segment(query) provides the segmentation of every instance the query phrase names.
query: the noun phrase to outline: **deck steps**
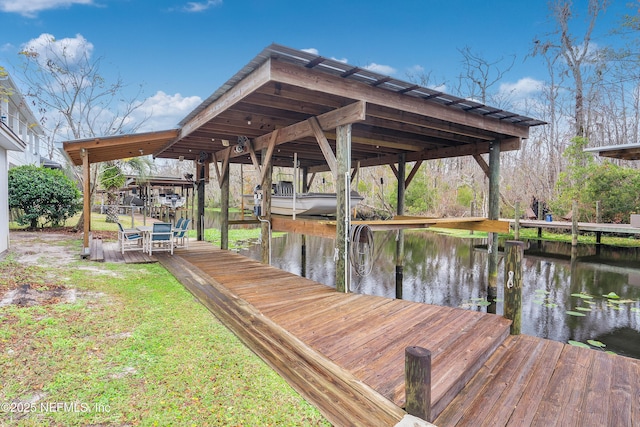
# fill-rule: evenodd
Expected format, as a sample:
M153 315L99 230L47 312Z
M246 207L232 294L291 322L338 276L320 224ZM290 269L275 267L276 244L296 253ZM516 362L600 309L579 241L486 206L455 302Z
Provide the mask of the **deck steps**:
M105 262L104 254L103 243L102 239L93 237L90 242L90 252L89 257L90 261L99 262Z
M432 350L432 411L436 417L455 397L484 365L495 349L499 347L508 335L510 322L501 317L465 310L357 294L339 294L332 288L225 251L189 252L176 255L206 275L208 280L219 285L244 304L250 304L258 312L318 353L401 408L405 405L404 388L404 352L406 347L416 345ZM160 257L162 264L168 257Z

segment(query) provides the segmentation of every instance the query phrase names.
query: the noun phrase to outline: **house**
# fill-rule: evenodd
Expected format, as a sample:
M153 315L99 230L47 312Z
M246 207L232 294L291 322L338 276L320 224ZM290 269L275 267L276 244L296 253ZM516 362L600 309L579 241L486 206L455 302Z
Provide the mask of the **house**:
M40 142L43 134L43 130L30 109L26 101L9 75L0 75L0 258L9 250L9 218L8 195L8 171L11 167L28 164L41 165Z

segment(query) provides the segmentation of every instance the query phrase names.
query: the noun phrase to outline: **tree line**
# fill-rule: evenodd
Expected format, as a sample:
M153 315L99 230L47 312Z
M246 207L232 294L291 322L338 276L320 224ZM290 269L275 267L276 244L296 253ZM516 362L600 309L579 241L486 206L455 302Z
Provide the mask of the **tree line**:
M501 196L502 216L512 215L515 202L525 207L533 198L545 202L556 215L567 214L574 199L579 202L581 220L594 218L596 201L601 202L604 221L626 222L630 213L640 211L638 162L603 161L581 151L585 147L623 144L638 141L640 134L640 15L637 1L613 28L599 28L609 5L608 0L587 0L586 15L580 16L572 0L552 0L548 5L549 16L554 23L554 29L533 39L524 60L541 62L547 71L547 78L539 84L537 96L517 100L499 87L517 58L515 54L486 59L468 46L458 49L462 64L460 74L451 80L435 79L432 72L409 76L410 80L428 87L447 86L447 92L546 121L547 125L532 128L530 136L518 151L503 153L501 157ZM24 80L29 88L27 95L46 119L42 124L49 132L49 152L54 155L53 142L62 139L77 139L134 132L142 123L131 120L134 112L142 105L134 98L127 98L122 94L127 85L119 78L113 83L107 82L100 73L100 60L74 55L73 59L52 42L42 51L26 49L21 55L24 65ZM424 162L406 192L406 213L442 216L487 215L488 180L473 158L453 158ZM362 170L356 187L366 198L365 203L391 212L395 209L397 189L392 171L387 166ZM93 167L92 182L114 191L122 176L135 170L121 161ZM240 204L240 194L252 191L250 168L237 166L231 169L232 203ZM167 163L156 166L155 173L180 176L192 168L187 163ZM311 191L333 191L331 174L324 174L314 181ZM209 185L207 197L210 205L215 205L219 197L217 185ZM592 42L595 29L608 33L609 44ZM132 164L140 173L154 173L152 164ZM285 170L276 170L275 174L292 174ZM75 171L74 179L81 181L81 175Z

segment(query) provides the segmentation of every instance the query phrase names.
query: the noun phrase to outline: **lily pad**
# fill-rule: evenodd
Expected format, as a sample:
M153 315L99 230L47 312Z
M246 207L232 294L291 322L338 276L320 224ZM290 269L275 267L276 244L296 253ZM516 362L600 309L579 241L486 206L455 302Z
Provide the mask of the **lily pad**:
M612 351L608 350L604 352L607 354L612 355L616 355L618 354Z
M550 291L545 290L541 289L539 289L535 290L535 293L538 294L550 294Z
M636 301L629 299L623 299L619 300L612 300L609 302L616 304L626 304L636 302Z
M593 296L587 294L581 293L572 293L571 296L580 298L585 299L593 299Z
M634 307L629 310L632 312L640 312L640 308Z
M558 306L558 304L552 303L548 303L544 304L545 307L550 308L554 308Z
M586 315L584 313L573 311L566 311L566 314L577 317L585 317Z
M497 303L504 302L504 300L500 298L495 298L493 301Z
M475 305L480 306L487 306L491 305L491 302L484 300L485 301L480 301L474 302Z
M579 311L583 311L588 312L592 311L592 309L587 307L576 307L575 309Z
M573 346L584 348L591 348L590 346L584 343L572 340L569 340L568 343L569 344Z
M595 340L587 340L587 343L591 345L592 346L600 348L606 347L607 346L603 343L599 341Z
M620 297L614 292L610 292L609 294L603 295L605 297L611 299L619 299Z
M541 300L533 300L533 303L538 305L542 305L545 304L545 301Z

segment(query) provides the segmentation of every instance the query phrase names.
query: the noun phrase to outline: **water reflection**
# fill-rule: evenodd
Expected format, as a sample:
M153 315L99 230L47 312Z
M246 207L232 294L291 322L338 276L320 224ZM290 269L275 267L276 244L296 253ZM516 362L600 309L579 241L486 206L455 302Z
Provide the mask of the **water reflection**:
M564 342L598 340L607 345L606 349L640 359L640 249L604 247L597 253L595 246L579 246L572 256L570 244L535 241L525 252L523 263L523 300L522 333ZM432 304L486 311L487 262L486 239L461 239L426 231L406 231L404 235L404 265L402 291L404 299ZM374 236L375 248L373 273L367 277L352 276L351 290L355 292L394 298L396 294L396 244L397 232L375 232ZM306 277L334 287L335 266L334 257L335 245L333 240L306 236ZM301 250L302 235L288 234L273 241L273 266L299 275L303 271ZM502 260L499 265L497 314L502 314L502 291L504 265ZM260 248L252 248L242 253L252 258L260 259ZM617 301L603 296L613 292L619 297ZM585 314L580 317L568 315L567 310ZM589 299L577 297L571 294L586 294L594 297Z

